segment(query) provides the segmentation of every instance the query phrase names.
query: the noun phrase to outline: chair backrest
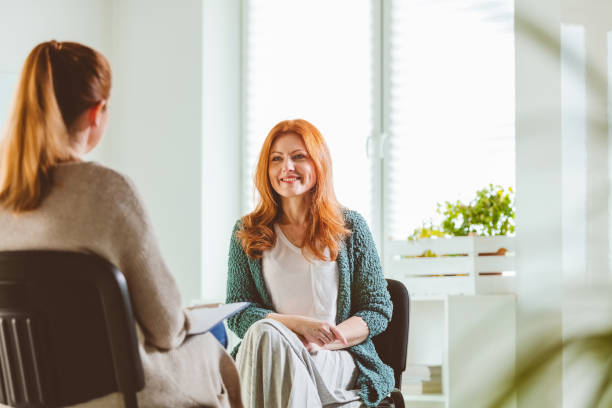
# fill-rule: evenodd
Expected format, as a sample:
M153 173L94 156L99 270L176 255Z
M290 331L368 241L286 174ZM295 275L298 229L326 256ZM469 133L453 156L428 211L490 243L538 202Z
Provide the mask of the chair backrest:
M382 333L372 339L379 356L384 363L393 368L395 377L395 387L401 389L401 378L406 366L409 327L410 301L409 294L406 288L400 281L387 279L387 286L393 305L393 314L386 330Z
M50 251L12 251L0 253L0 403L18 407L54 407L76 404L114 392L124 392L126 406L136 406L136 392L144 387L144 378L129 295L124 277L114 266L98 256L72 252Z

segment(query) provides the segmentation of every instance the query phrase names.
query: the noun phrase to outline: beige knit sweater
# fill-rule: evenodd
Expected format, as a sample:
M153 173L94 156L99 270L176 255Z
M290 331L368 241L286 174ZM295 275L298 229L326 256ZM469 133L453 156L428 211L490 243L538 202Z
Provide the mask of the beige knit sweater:
M132 182L126 177L101 165L89 162L76 162L59 165L53 172L53 186L39 208L33 211L15 215L0 206L0 250L41 249L71 250L98 254L117 266L125 275L138 324L141 355L145 374L145 389L138 394L140 406L148 407L241 406L238 373L231 358L210 333L186 337L189 326L189 312L181 308L181 298L175 281L163 260L149 219ZM79 406L96 407L123 406L118 395L111 395Z

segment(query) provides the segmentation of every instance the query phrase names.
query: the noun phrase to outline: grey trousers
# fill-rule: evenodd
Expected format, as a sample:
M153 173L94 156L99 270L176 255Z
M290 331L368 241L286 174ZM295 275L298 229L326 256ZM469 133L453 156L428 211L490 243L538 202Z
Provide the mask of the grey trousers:
M296 335L281 323L271 319L264 319L252 325L245 335L236 358L236 362L240 375L243 403L246 408L285 408L336 407L351 408L363 406L358 394L359 390L353 389L359 371L350 353L345 350L330 351L323 350L310 354Z

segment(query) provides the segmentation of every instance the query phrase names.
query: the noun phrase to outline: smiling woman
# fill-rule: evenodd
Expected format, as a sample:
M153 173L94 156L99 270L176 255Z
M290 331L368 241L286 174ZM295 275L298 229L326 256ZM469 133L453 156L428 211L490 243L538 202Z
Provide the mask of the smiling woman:
M280 122L268 134L260 153L254 182L260 194L260 200L255 210L237 222L230 245L227 302L248 301L252 305L228 321L229 327L243 339L242 345L233 350L240 373L245 404L252 407L302 407L336 405L346 406L377 405L393 388L394 379L392 369L382 363L370 339L385 329L391 317L392 307L375 246L365 220L357 213L341 206L336 199L332 179L330 154L322 135L311 123L301 119Z

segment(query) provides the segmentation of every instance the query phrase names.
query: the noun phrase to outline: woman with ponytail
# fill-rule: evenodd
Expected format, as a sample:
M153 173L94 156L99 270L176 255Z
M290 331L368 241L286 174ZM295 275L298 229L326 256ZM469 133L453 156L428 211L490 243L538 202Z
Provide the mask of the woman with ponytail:
M134 185L126 176L95 163L84 161L84 156L97 145L104 133L108 117L108 103L111 87L111 72L108 60L100 53L79 43L50 41L37 45L27 57L19 81L14 102L0 149L0 251L31 249L50 249L95 253L113 263L124 275L128 285L138 329L141 358L145 375L145 388L138 394L139 406L147 407L242 406L238 373L231 358L210 333L187 337L190 326L190 311L182 308L177 284L162 258L150 221ZM122 397L112 394L82 406L121 406Z
M303 119L282 121L269 132L260 153L255 176L255 184L260 196L257 208L237 222L230 243L227 302L249 301L252 305L228 320L229 327L244 341L233 350L240 373L245 406L263 408L333 406L375 406L390 393L394 385L393 370L381 362L370 338L384 331L391 317L392 306L372 236L364 219L357 213L344 208L337 202L332 182L330 153L322 136L315 126Z

